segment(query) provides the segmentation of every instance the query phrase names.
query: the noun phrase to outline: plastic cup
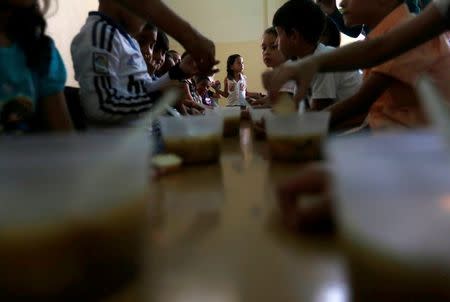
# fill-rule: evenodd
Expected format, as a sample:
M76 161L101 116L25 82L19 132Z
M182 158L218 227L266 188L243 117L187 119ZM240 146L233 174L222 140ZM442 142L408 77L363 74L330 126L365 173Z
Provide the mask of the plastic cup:
M217 161L220 156L221 142L223 127L223 120L221 116L216 114L210 114L203 116L190 116L179 118L164 117L160 119L165 148L166 153L173 153L181 157L184 163L188 164L205 163Z
M394 297L402 301L412 300L423 301L433 300L440 301L448 300L450 293L448 276L450 272L450 241L448 235L450 228L450 155L443 139L430 133L414 133L412 134L392 134L373 137L361 137L332 140L327 147L327 154L331 161L333 178L337 224L349 259L353 288L358 289L355 297L364 301L372 299L379 301Z
M105 288L114 289L137 278L141 272L148 220L147 215L150 146L145 133L134 130L67 136L50 136L2 138L0 142L0 238L0 297L2 301L14 301L13 297L51 301L64 301L75 296L84 301L106 295Z
M219 107L215 109L215 113L221 116L222 116L224 125L223 126L223 136L226 137L231 137L238 136L240 131L241 112L241 108L239 107Z
M325 112L313 112L300 115L296 113L288 115L268 115L266 118L266 132L272 158L276 160L289 161L309 161L322 159L322 144L323 140L327 134L330 114Z

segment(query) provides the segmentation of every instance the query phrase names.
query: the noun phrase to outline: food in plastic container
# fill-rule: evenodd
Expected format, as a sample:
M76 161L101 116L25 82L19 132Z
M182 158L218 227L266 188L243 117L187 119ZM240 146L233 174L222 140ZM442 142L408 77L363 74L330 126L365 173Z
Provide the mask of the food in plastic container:
M273 159L284 161L310 161L322 159L322 143L327 133L330 116L330 114L325 112L311 112L300 115L296 113L288 115L268 115L266 119L266 125L267 137L271 154Z

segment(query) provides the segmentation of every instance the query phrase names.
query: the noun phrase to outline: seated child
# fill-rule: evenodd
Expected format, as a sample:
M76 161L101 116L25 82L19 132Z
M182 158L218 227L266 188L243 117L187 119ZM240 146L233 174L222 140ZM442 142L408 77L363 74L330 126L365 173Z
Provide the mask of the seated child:
M137 17L115 2L107 0L100 0L99 11L91 12L85 24L78 35L73 40L71 49L75 72L75 76L80 85L81 102L89 122L94 125L105 126L116 126L125 125L137 120L151 108L160 95L160 89L170 84L174 80L181 80L196 72L192 58L188 57L184 61L170 69L168 73L156 80L152 79L148 73L147 66L138 43L133 37L138 35L145 24L143 20Z
M217 99L220 98L220 94L216 93L215 93L210 90L212 82L210 78L206 76L196 76L194 80L196 84L196 88L197 92L201 99L203 105L204 105L210 108L216 107L218 106Z
M286 57L297 57L300 59L313 54L315 55L329 52L335 49L324 45L318 42L324 30L326 17L319 7L311 0L303 0L295 1L291 0L286 2L276 13L273 19L273 24L278 32L279 48ZM362 74L358 71L350 72L324 73L316 75L312 81L310 87L297 87L300 89L304 89L308 91L307 99L309 107L313 110L321 110L328 107L338 101L341 101L354 95L360 88L362 81Z
M0 71L0 133L19 134L48 128L52 130L67 131L73 129L72 122L68 112L63 92L66 79L66 70L59 53L50 37L45 36L46 22L37 1L21 1L5 0L0 6ZM44 121L45 125L41 125L41 117ZM49 1L44 1L48 7Z

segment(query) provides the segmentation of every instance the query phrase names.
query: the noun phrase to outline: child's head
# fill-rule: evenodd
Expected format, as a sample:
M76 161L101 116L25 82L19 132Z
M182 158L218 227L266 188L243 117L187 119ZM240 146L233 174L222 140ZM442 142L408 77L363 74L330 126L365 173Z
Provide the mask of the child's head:
M175 64L177 64L181 62L181 55L175 50L169 50L168 52L167 50L166 57L168 56L172 59Z
M227 60L227 77L230 79L234 79L236 73L242 73L244 69L244 65L243 58L238 54L234 54L230 56L229 56Z
M196 76L194 79L194 80L196 84L197 93L202 96L203 95L210 89L211 85L211 81L209 77L205 76Z
M284 56L278 47L278 35L276 30L274 27L270 27L264 32L261 46L262 50L263 60L266 66L272 68L276 67L282 64L286 60Z
M155 71L155 72L160 68L161 68L165 61L166 52L169 50L169 40L164 31L158 30L157 39L157 40L154 46L152 64Z
M343 15L346 26L354 26L363 24L367 24L371 27L375 26L380 21L379 18L384 18L387 13L391 11L397 6L405 2L404 0L369 0L371 1L363 0L342 0L340 4L343 11Z
M275 26L278 33L279 48L287 58L298 56L303 57L312 53L315 49L324 30L326 17L318 5L312 0L290 0L278 9L273 18L273 26Z
M150 23L146 23L146 24L143 29L136 38L140 46L142 54L147 64L151 63L153 54L153 50L157 40L158 29L157 28L154 24Z
M50 4L50 0L43 1L31 0L0 0L0 32L4 34L10 41L18 45L25 54L28 67L40 73L47 73L49 67L49 63L51 59L51 39L45 35L47 25L44 14Z

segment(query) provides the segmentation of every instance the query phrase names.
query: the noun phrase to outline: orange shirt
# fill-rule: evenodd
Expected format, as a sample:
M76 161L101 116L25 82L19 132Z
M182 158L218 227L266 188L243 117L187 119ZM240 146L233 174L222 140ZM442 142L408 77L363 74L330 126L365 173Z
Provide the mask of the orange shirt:
M432 78L444 83L450 83L450 49L447 39L442 35L388 62L365 71L366 76L372 73L378 73L386 75L392 78L392 83L384 93L373 105L369 111L368 120L370 127L375 130L390 128L407 127L414 127L424 125L425 118L415 92L415 84L421 74L428 73ZM371 32L368 37L369 39L381 36L402 23L415 16L410 13L406 4L402 4L395 9L378 24Z

